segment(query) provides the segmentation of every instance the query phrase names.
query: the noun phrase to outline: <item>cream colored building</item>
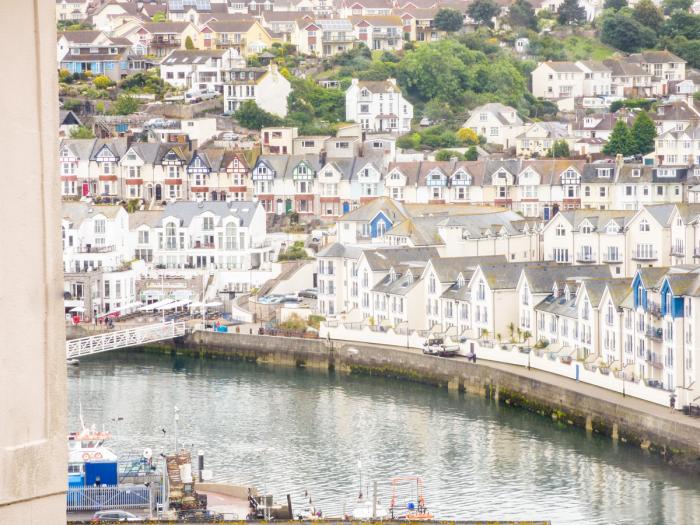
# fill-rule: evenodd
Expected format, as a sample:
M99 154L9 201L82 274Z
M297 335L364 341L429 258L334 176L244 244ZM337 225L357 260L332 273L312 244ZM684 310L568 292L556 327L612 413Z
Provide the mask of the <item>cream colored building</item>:
M7 227L3 239L5 244L12 247L0 260L0 288L4 299L1 304L0 328L4 341L0 373L0 524L61 525L66 522L66 409L68 401L66 394L65 334L62 316L63 291L59 229L60 221L60 183L56 175L58 115L55 60L56 32L55 10L46 2L28 2L24 0L5 0L0 5L0 19L13 22L0 38L0 55L7 78L23 79L21 82L4 82L0 88L0 106L3 116L0 131L5 149L4 161L7 172L5 183L15 194L2 208L0 215Z

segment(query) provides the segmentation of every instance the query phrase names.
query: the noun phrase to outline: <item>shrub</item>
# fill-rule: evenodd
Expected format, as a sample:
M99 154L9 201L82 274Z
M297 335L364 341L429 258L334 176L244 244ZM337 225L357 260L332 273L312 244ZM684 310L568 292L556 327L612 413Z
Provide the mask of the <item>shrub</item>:
M103 75L99 75L93 79L93 84L96 88L101 89L105 89L113 84L113 82L107 76Z

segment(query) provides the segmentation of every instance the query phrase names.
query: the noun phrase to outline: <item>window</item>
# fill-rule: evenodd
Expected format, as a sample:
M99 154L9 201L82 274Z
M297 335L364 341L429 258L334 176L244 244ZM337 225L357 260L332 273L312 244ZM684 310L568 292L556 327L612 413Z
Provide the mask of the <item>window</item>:
M230 223L226 225L225 232L225 250L234 250L238 249L237 242L237 228L234 223Z
M138 243L141 244L148 244L149 242L149 231L147 230L140 230L138 233Z
M94 233L97 234L104 234L105 232L106 225L105 224L105 220L104 220L99 219L94 221Z
M644 219L640 222L639 227L639 231L644 232L648 232L650 231L650 227L648 221L645 219Z
M562 226L561 224L557 226L556 231L556 236L560 237L564 237L566 235L566 231L563 225Z
M478 284L477 291L477 299L482 301L485 300L485 283L482 279Z
M202 229L206 231L210 231L213 230L214 226L214 222L213 217L205 217L204 216L203 221Z
M174 223L168 223L165 229L166 245L166 249L172 250L177 248L177 239L176 228Z

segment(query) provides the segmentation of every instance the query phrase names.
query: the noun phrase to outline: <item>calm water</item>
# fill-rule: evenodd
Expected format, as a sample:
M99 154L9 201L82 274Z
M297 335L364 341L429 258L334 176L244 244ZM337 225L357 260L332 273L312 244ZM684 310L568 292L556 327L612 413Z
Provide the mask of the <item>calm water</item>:
M549 519L554 523L700 524L700 480L671 469L652 457L625 445L615 446L607 439L587 436L583 431L560 426L547 419L515 409L501 407L475 396L452 395L443 390L394 380L330 375L316 371L260 366L252 364L124 353L87 359L69 371L71 429L78 429L79 396L86 422L103 424L115 434L110 446L119 454L137 453L149 446L157 453L174 448L173 405L180 407L180 443L206 452L206 462L217 480L251 484L274 494L281 502L288 491L297 502L306 490L326 515L340 515L344 508L350 511L359 490L359 460L363 478L379 481L380 500L387 501L391 476L420 474L425 480L427 506L438 518Z

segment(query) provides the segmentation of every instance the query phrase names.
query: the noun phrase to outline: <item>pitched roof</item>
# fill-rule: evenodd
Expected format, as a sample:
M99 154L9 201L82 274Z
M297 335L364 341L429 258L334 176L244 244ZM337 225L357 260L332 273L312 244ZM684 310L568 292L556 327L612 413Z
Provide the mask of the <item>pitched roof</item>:
M158 33L181 33L191 24L188 22L175 22L153 22L145 23L141 26L149 32L153 34Z
M379 197L342 216L339 221L354 221L363 222L372 220L377 214L381 212L394 222L405 219L408 216L402 206L397 202L387 197Z
M547 66L551 69L556 72L563 73L582 73L581 69L573 62L565 61L547 61L542 64Z
M192 222L193 218L206 212L210 212L217 216L222 217L234 216L240 219L242 227L248 227L251 223L256 211L260 205L260 203L249 201L233 201L229 202L221 201L205 201L201 202L183 201L177 201L172 203L168 203L163 213L163 217L173 216L178 218L183 226L187 226Z
M372 271L388 271L392 266L396 266L400 264L417 263L427 263L428 260L438 257L439 254L435 248L414 248L397 247L393 248L376 249L374 248L363 250L363 254L368 262Z
M100 205L84 202L69 201L62 203L62 217L67 220L76 227L80 225L84 220L89 219L99 214L103 215L109 219L114 219L123 208L118 205Z
M584 279L597 278L611 278L611 271L609 265L571 266L566 266L558 265L556 266L541 266L525 267L522 272L526 278L532 293L547 293L551 291L553 284L565 281L580 281Z
M430 260L431 264L434 269L440 283L452 283L456 281L460 273L464 274L468 271L472 272L481 264L493 264L506 263L508 259L503 255L496 255L492 256L472 256L450 257L439 257Z

